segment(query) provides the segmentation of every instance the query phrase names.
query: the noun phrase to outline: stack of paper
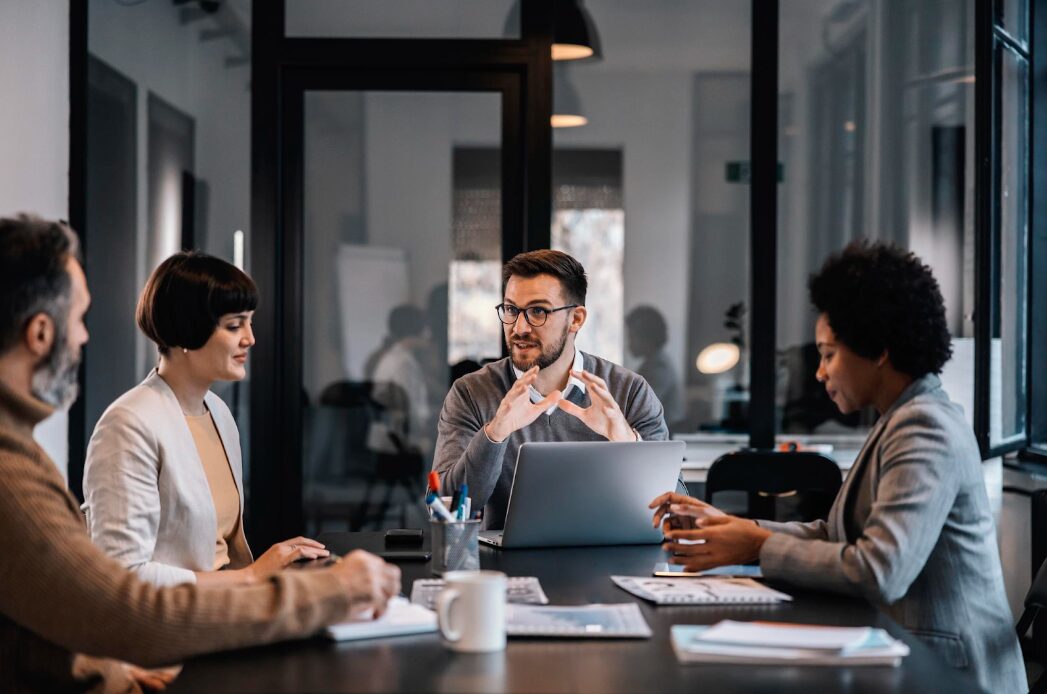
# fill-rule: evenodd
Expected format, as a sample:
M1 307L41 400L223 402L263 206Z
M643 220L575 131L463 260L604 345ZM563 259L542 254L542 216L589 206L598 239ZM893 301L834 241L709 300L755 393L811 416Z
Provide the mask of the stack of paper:
M641 598L660 604L705 604L709 605L734 604L777 603L792 600L791 596L763 585L749 578L661 578L618 576L611 576L612 581L621 588Z
M783 664L804 665L882 665L897 666L910 651L907 645L893 638L883 630L866 627L825 627L806 625L759 622L737 622L727 620L712 626L675 625L671 629L672 644L679 661L686 663Z
M326 628L325 635L329 638L339 641L364 639L432 632L437 630L436 613L421 606L410 603L405 598L397 597L390 601L385 614L377 620L367 618L337 623Z

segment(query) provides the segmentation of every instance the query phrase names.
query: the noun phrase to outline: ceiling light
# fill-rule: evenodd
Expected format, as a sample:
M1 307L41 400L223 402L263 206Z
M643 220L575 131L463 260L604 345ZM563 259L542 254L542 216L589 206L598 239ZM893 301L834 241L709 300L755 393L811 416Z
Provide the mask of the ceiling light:
M696 361L697 370L704 374L717 374L726 372L738 364L740 356L740 350L738 346L732 343L713 343L702 350Z
M552 57L553 61L565 61L602 56L599 36L590 14L583 6L583 0L555 0L553 4L553 34Z
M553 113L551 119L551 125L555 128L564 128L584 126L589 122L584 115L578 93L570 79L565 65L554 65L553 77L554 81L553 88Z

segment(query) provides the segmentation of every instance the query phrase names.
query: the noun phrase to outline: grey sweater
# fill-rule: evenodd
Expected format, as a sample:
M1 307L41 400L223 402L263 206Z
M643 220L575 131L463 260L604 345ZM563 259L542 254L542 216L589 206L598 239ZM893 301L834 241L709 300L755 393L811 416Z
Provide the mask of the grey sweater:
M543 414L532 424L513 433L500 443L493 443L482 429L494 416L503 398L516 379L510 360L505 357L457 380L447 394L440 415L433 469L441 475L441 493L450 494L463 483L468 483L474 509L484 507L484 529L499 529L503 527L519 448L523 442L574 441L596 441L604 439L575 417L557 409L550 415ZM666 440L668 435L661 404L652 389L643 378L628 369L583 352L584 369L604 380L627 420L645 441ZM583 407L591 405L588 393L574 387L566 398Z

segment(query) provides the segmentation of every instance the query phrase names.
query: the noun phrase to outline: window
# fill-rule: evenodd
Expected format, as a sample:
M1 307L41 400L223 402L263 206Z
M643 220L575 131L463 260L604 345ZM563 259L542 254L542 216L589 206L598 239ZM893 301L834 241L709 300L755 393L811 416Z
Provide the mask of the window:
M892 242L912 251L932 268L944 295L954 354L942 375L944 387L974 423L975 303L974 90L973 0L942 3L896 1L878 4L830 1L804 2L786 0L781 6L780 112L779 153L782 180L779 187L778 328L778 429L780 438L809 440L842 449L856 449L877 415L873 410L843 417L814 377L819 357L813 341L815 316L808 300L807 280L829 256L857 238Z

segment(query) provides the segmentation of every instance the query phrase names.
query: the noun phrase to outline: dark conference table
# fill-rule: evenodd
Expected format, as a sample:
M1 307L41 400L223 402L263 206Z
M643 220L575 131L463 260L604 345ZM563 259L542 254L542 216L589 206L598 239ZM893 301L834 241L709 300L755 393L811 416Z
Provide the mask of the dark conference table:
M775 585L794 596L794 603L777 606L653 606L614 586L609 575L649 575L654 563L664 559L659 546L641 546L500 551L481 547L481 567L502 571L511 576L538 576L551 604L615 603L637 600L654 634L649 640L510 639L506 651L487 655L458 654L443 648L436 633L365 641L334 643L318 638L208 656L187 661L171 692L530 692L776 692L909 692L946 691L955 694L978 691L975 682L955 671L919 641L864 601ZM910 645L911 653L899 667L798 667L679 664L672 650L668 631L671 624L710 624L722 619L782 621L853 626L881 626ZM384 547L382 532L322 534L319 539L340 555L358 547L378 552ZM413 579L430 576L428 563L402 562L405 594L409 594Z

